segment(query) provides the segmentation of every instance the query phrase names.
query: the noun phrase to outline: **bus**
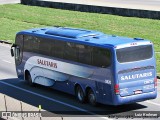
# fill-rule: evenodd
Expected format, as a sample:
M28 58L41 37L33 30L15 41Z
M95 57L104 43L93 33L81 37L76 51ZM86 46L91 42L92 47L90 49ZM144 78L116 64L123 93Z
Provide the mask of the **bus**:
M154 48L153 44L151 41L140 38L132 38L122 37L114 35L108 35L98 31L74 28L64 27L60 27L56 27L36 28L22 31L18 32L16 36L15 42L11 48L11 55L15 57L15 62L18 78L23 79L28 82L29 85L38 84L50 87L54 89L62 91L70 94L75 95L79 102L83 103L87 102L92 105L96 105L98 103L118 106L116 105L128 104L156 98L157 96L157 90L156 67Z

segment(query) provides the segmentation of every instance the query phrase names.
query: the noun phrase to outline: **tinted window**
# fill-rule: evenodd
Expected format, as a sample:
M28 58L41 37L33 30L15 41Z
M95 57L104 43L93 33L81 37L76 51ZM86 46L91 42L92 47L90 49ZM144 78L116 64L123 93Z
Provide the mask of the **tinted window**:
M74 43L66 42L65 45L64 55L64 59L75 61L78 61L78 54L77 53L78 51L75 44Z
M30 52L34 52L39 53L39 48L40 50L39 45L40 47L40 42L39 38L32 36L26 36L25 34L24 39L24 50Z
M64 50L65 52L64 46L65 48L65 42L56 40L54 42L54 50L53 55L54 57L63 58Z
M93 50L93 65L95 66L102 67L106 67L110 65L111 63L111 54L109 50L107 49L102 48L98 48L94 47Z
M77 62L81 63L95 66L100 67L106 67L110 65L111 61L111 54L109 50L108 49L100 48L84 45L68 42L61 41L59 40L55 40L43 38L36 37L30 36L25 36L24 39L24 47L25 51L38 53L41 54L55 57L68 60Z
M152 52L152 46L150 45L145 45L143 46L138 46L125 48L119 49L118 48L116 52L117 54L117 58L120 63L129 62L138 61L147 59L151 58L153 53Z
M28 51L28 52L32 50L32 44L33 36L26 36L25 34L24 39L24 51Z
M41 54L50 56L51 54L51 49L52 45L51 47L52 43L52 40L51 40L44 38L39 38L38 40L40 44L39 47L40 51L38 52Z
M91 57L92 53L92 47L84 45L76 45L78 52L78 62L91 65L92 63L92 55Z
M31 48L33 52L39 53L40 51L39 52L40 46L40 42L39 38L35 37L32 37L31 42L30 40L31 44L31 47L33 48Z

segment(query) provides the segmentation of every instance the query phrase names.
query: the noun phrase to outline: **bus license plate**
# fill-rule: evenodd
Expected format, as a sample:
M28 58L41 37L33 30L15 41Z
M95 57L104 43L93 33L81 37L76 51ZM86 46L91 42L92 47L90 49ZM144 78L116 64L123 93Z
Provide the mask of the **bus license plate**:
M137 94L141 94L143 92L140 90L138 90L133 93Z

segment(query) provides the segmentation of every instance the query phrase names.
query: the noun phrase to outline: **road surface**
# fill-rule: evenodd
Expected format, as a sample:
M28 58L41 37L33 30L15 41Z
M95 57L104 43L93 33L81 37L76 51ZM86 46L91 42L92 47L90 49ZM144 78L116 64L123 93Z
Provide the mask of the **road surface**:
M113 7L124 8L139 9L147 10L160 11L160 0L39 0L42 1L61 2L68 3L83 4L89 5L102 6ZM0 4L7 4L20 3L21 0L0 0Z
M61 2L68 3L83 4L91 5L100 6L115 7L121 8L125 8L138 9L147 10L160 11L160 0L40 0L43 1L48 1Z
M157 99L141 102L136 103L128 105L119 106L117 107L106 105L101 105L101 103L98 107L94 107L87 104L82 104L78 102L77 101L74 96L58 91L45 87L37 85L35 87L31 87L22 80L18 79L16 75L15 69L14 60L10 55L10 45L0 44L0 93L5 94L11 97L24 102L31 105L36 106L41 105L44 110L51 111L59 115L66 115L70 116L74 114L81 114L77 116L84 115L91 115L90 117L92 116L92 120L105 120L103 119L110 120L105 116L107 115L111 115L121 113L127 115L128 112L137 111L159 111L160 109L160 96L158 93L158 97ZM81 119L81 117L75 118L76 117L69 118L67 117L63 120ZM160 84L158 81L158 92L159 94L160 92ZM98 114L98 117L93 117L93 115L97 116ZM91 118L86 119L89 120L91 120ZM16 106L15 109L16 111Z
M20 3L21 0L0 0L0 4L11 4Z

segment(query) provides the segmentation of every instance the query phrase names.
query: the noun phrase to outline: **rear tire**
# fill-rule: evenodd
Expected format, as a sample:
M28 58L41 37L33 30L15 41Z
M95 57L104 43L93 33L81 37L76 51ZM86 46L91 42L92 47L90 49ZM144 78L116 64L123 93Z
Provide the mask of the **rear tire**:
M77 86L76 89L75 94L76 92L76 96L78 100L80 103L84 103L86 99L85 96L85 95L81 87L79 86Z
M87 98L88 96L88 101L92 106L96 106L97 104L96 97L92 89L91 88L88 92Z
M26 78L27 83L31 86L34 86L34 82L33 84L32 79L30 73L25 74L27 75Z

